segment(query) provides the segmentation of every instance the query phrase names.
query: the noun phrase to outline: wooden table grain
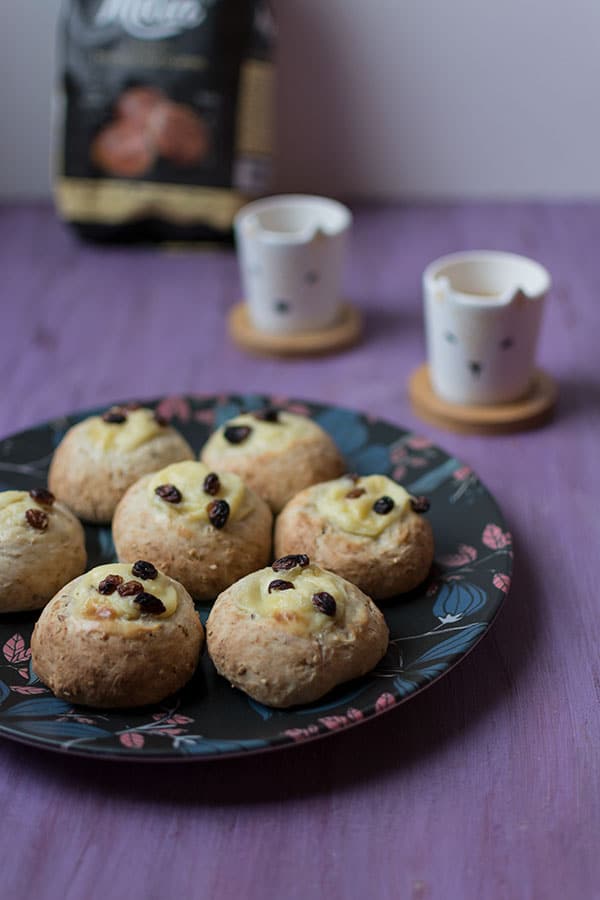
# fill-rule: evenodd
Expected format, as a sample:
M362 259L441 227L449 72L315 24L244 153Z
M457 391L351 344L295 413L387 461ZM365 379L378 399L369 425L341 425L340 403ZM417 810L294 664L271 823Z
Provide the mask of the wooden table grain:
M600 542L600 300L600 206L586 204L460 204L357 209L344 294L366 312L364 343L338 356L306 361L259 360L243 355L225 338L226 315L241 294L235 260L230 250L189 253L94 248L80 244L43 205L0 209L0 436L67 411L130 397L185 392L272 391L360 408L425 433L474 468L497 497L516 537L515 581L506 606L489 636L447 677L405 705L365 725L316 743L249 758L164 766L79 760L0 741L0 896L41 900L93 898L186 898L438 900L593 898L600 896L600 715L598 553ZM540 431L497 438L463 437L420 425L409 409L406 391L408 375L424 357L419 282L424 264L445 252L478 247L512 250L536 257L550 269L554 283L542 334L540 362L561 381L556 421Z

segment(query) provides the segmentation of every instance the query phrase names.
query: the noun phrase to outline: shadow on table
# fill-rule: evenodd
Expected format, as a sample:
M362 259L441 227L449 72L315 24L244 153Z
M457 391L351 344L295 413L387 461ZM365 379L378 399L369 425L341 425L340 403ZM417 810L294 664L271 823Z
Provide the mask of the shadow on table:
M456 741L468 738L468 732L500 705L508 706L515 701L516 684L527 679L527 670L534 657L539 616L536 574L527 551L527 540L516 537L518 559L510 598L492 630L460 665L437 683L401 707L360 726L322 740L297 745L284 750L239 758L166 764L117 762L61 756L22 746L9 748L14 754L63 791L73 790L153 804L214 805L268 803L296 800L349 789L394 772L409 772L412 768L423 767Z
M365 340L377 339L383 337L390 337L396 340L401 336L405 336L409 332L417 331L421 333L423 329L423 318L421 309L413 308L405 303L399 303L396 309L382 306L366 306L362 309L364 317L365 333Z
M600 409L600 379L594 380L588 377L570 376L572 377L561 378L558 384L559 394L555 417L558 420L564 420L583 415L588 416L594 412L597 416Z

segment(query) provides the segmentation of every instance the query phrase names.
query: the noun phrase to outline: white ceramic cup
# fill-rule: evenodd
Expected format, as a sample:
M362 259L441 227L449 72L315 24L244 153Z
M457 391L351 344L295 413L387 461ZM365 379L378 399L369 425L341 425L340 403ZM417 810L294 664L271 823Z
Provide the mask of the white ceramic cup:
M536 346L545 298L551 283L550 275L542 265L528 258L510 253L490 251L472 251L449 255L432 262L423 273L426 336L430 378L435 392L446 401L459 404L496 404L514 401L526 394L534 371Z
M306 195L281 195L252 202L239 211L234 222L235 234L244 292L252 322L257 329L274 334L289 334L324 328L333 324L339 316L342 266L347 235L352 222L352 214L343 204L328 198Z

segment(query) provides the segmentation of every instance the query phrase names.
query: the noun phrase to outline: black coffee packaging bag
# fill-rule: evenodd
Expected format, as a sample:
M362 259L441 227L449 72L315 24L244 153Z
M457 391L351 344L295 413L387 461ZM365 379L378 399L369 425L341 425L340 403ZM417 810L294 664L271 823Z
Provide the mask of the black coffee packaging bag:
M57 119L59 126L55 194L58 213L86 238L101 241L168 241L213 240L230 236L233 216L251 198L267 192L271 165L271 123L273 80L273 20L266 0L66 0L61 23L63 69Z

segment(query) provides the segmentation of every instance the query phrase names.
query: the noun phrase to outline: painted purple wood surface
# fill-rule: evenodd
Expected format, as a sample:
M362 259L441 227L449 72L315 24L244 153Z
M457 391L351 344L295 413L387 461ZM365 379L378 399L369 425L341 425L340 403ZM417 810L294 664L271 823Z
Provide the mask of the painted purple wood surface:
M598 600L600 394L599 205L512 205L359 208L345 294L367 311L366 342L343 355L312 361L260 361L240 354L225 338L225 316L240 294L235 260L231 252L174 253L86 248L60 226L47 207L0 209L0 308L1 436L74 408L172 392L273 391L366 409L424 433L473 465L500 502L516 536L515 583L506 607L492 632L462 665L425 693L375 722L323 741L266 756L168 767L78 761L0 741L1 895L13 898L143 898L187 897L306 900L313 898L443 898L588 898L600 896L599 672L600 618ZM478 246L528 253L546 264L555 278L541 345L541 363L562 381L557 421L539 432L492 439L457 437L419 424L408 407L405 382L423 356L419 278L425 263L443 253Z

